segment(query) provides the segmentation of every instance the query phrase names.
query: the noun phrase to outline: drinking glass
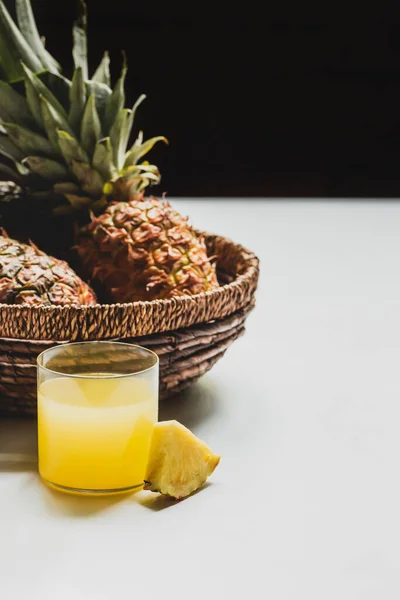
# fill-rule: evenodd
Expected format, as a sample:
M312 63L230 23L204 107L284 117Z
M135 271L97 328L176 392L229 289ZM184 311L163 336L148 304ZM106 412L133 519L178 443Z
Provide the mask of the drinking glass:
M58 345L41 353L38 358L38 442L39 472L43 481L48 485L62 491L80 494L111 494L132 491L142 486L147 464L153 427L158 418L158 357L153 351L131 344L107 341L101 342L96 341Z

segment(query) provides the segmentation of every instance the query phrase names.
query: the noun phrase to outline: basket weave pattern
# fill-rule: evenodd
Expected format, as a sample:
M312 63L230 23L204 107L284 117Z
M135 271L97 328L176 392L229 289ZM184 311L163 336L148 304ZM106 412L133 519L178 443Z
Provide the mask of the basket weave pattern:
M39 353L55 344L71 341L111 339L137 343L153 350L160 356L160 388L161 398L174 394L189 385L210 369L223 354L231 343L244 332L244 321L253 306L259 271L257 258L241 246L223 237L205 234L210 255L216 256L221 287L215 290L193 296L182 296L167 300L81 307L28 307L13 305L0 305L0 414L35 414L36 408L36 358Z

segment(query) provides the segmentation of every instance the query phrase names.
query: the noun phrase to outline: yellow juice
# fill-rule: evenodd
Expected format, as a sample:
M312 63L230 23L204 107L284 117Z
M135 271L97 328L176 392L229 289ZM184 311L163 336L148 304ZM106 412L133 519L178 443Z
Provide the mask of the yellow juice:
M74 490L101 492L121 491L141 485L145 476L152 430L158 416L157 391L147 379L139 377L111 377L106 374L76 377L61 377L50 379L41 383L38 390L38 425L39 473L46 482Z

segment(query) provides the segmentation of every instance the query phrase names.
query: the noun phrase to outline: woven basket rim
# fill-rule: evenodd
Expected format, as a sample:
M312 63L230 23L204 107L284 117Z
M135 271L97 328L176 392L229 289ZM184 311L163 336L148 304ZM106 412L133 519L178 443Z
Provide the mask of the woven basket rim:
M258 269L259 260L255 254L228 238L224 238L226 242L231 243L242 250L243 255L247 255L247 260L248 264L246 270L233 281L229 283L221 285L217 288L212 290L191 295L176 296L169 299L156 299L149 301L137 301L121 303L97 303L93 305L67 305L61 306L55 305L37 306L33 306L21 304L17 305L12 304L0 303L0 308L4 308L11 309L16 307L28 309L31 311L39 313L49 311L68 311L72 309L79 311L89 311L101 307L107 308L114 307L148 307L160 304L168 305L169 304L175 304L184 298L189 297L194 300L204 297L212 297L213 295L220 294L222 290L235 287L250 277L254 271ZM220 237L215 234L204 232L200 232L208 239Z
M98 303L90 305L66 305L60 306L56 305L36 306L31 306L27 304L10 304L0 303L0 308L12 309L13 308L23 308L35 312L41 313L51 311L69 311L73 309L77 311L90 311L96 308L116 308L147 307L156 306L160 304L175 306L180 300L190 298L194 300L206 297L211 297L217 294L221 294L221 291L240 285L241 282L249 278L251 270L255 270L254 266L249 266L244 273L240 275L233 281L229 283L221 285L217 288L212 290L191 295L176 296L168 299L157 299L149 301L137 301L121 303ZM254 259L258 261L257 257L253 255Z
M91 319L91 325L93 329L93 322L107 314L109 318L122 315L126 318L138 315L162 315L169 323L158 323L142 328L136 324L125 327L123 336L145 335L154 331L164 331L201 322L224 317L247 305L257 286L259 270L259 260L253 252L225 237L205 232L199 232L207 242L239 256L236 264L241 264L241 272L232 282L224 284L213 290L193 295L184 295L166 299L157 299L150 301L137 301L126 303L101 304L81 306L72 305L64 306L39 306L0 304L0 337L15 337L21 339L49 339L49 317L65 323L75 319L82 324L87 318ZM61 323L54 339L79 339L75 336L63 335ZM106 328L106 337L112 337L115 327ZM24 319L29 320L30 326L26 328L23 324ZM32 323L39 323L34 328L38 332L32 331ZM80 339L90 339L90 331L88 335ZM179 319L175 318L176 313L180 315Z
M98 303L90 305L68 305L60 306L56 305L36 306L31 306L27 304L22 304L16 305L0 303L0 308L11 309L17 307L40 313L52 311L63 312L73 309L80 312L89 311L98 308L115 308L150 307L160 305L158 304L176 306L180 299L187 299L188 297L194 300L202 298L215 296L217 292L221 293L224 289L232 288L239 285L248 278L249 274L246 269L246 272L240 275L232 282L221 285L216 289L191 295L186 295L178 296L168 299L157 299L150 301L138 301L122 303Z

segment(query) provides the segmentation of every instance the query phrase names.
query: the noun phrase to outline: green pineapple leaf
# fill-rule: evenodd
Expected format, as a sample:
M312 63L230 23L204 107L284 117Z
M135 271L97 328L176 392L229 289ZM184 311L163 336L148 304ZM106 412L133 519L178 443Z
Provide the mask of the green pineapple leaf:
M142 165L134 165L136 166L129 167L123 171L123 176L127 179L138 177L147 179L152 181L158 183L160 179L160 175L158 169L153 165L147 165L143 167Z
M117 171L114 164L113 159L113 150L110 138L109 137L101 139L97 142L94 153L92 162L93 166L102 176L105 181L112 179L117 176Z
M112 127L121 111L124 107L125 103L125 97L124 86L126 77L127 69L126 64L124 64L122 70L121 74L108 100L108 101L105 113L105 133L109 133Z
M20 63L21 60L30 68L35 72L42 71L44 66L36 54L30 47L28 43L14 22L9 13L2 0L0 0L0 25L1 55L0 62L5 74L9 81L17 80L22 78L23 74Z
M59 143L58 130L60 129L65 131L71 135L74 135L67 121L62 114L58 113L48 100L42 95L40 96L41 104L41 108L42 120L48 137L57 153L59 150Z
M104 194L103 193L102 197L94 201L91 206L90 209L94 214L100 214L106 209L107 205L107 200Z
M23 67L25 75L25 82L27 98L29 106L38 124L42 124L42 107L41 96L43 96L66 121L67 119L67 115L64 108L59 101L47 86L43 82L40 78L33 73L24 63Z
M83 78L88 80L87 40L87 10L85 0L79 0L79 15L73 26L73 56L74 64L76 69L80 67L82 70Z
M89 94L90 95L94 94L95 98L96 109L102 123L104 123L106 109L108 101L111 95L111 90L106 84L95 81L87 81L86 84Z
M67 182L63 182L54 184L53 189L53 191L57 194L64 195L68 193L77 194L78 194L80 190L79 186L75 183L68 181Z
M102 59L91 80L96 82L106 84L104 85L110 86L111 81L110 70L110 60L109 55L107 51L105 51Z
M47 158L36 156L27 156L22 162L22 164L27 166L30 171L49 181L61 181L68 178L69 173L66 167L58 162Z
M136 165L139 160L150 151L157 142L162 141L168 144L168 140L163 136L156 136L142 143L137 144L137 140L135 143L127 154L125 159L124 168L128 167L132 165ZM141 142L143 136L140 136L139 141Z
M74 210L79 210L91 207L92 199L89 197L81 196L74 194L70 194L68 193L64 195L68 200ZM70 214L67 212L57 211L56 214Z
M16 0L16 11L19 28L23 36L45 68L47 68L50 72L57 73L62 69L59 64L47 51L39 35L31 5L30 0Z
M30 173L30 172L27 166L18 161L15 161L15 166L18 173L24 177L28 176Z
M103 180L100 174L87 163L82 162L73 160L71 168L75 176L81 184L81 189L92 196L101 196L103 187Z
M130 169L135 169L142 173L156 173L159 177L159 172L157 167L154 165L147 162L143 162L143 163L129 167L123 171L123 173L127 172L128 174L130 171Z
M7 135L0 134L0 152L9 156L14 160L20 161L24 158L24 153L13 143Z
M128 138L126 141L125 151L126 151L126 147L129 141L129 139L133 125L134 121L134 119L137 109L141 103L145 100L146 97L143 93L136 101L130 113L128 121Z
M131 191L133 194L138 193L145 189L149 184L156 184L160 182L160 174L157 167L155 165L145 164L133 165L124 169L121 176L122 180L131 183Z
M82 120L80 136L81 144L90 156L92 155L97 141L102 137L101 126L95 103L95 99L94 95L90 95L87 101Z
M78 67L74 72L72 83L70 90L70 109L68 117L68 122L76 134L78 134L80 130L81 120L86 101L86 88L82 72L82 68Z
M137 109L140 105L146 98L146 96L145 94L141 94L138 98L134 104L132 108L132 113L131 117L132 123L133 124Z
M110 137L114 155L114 160L117 170L120 171L123 165L126 149L130 134L130 125L131 109L122 109L118 115L116 120L110 131Z
M145 179L146 179L155 183L159 183L160 179L160 177L159 173L157 173L147 172L145 175Z
M1 148L0 149L0 163L5 164L9 164L12 168L16 168L16 170L18 170L17 165L18 161L14 158L7 152Z
M25 92L28 105L33 116L38 127L43 131L40 96L37 91L30 77L28 75L25 79Z
M139 193L145 190L148 186L150 182L145 178L142 178L142 179L137 189L137 192L135 193ZM159 183L160 179L160 177L159 177L152 183L155 184Z
M67 132L62 130L57 130L58 138L58 142L60 150L67 164L71 165L73 160L87 163L89 162L89 158L85 151L79 144L76 138L71 135Z
M2 78L11 83L20 80L23 75L22 68L14 49L9 45L7 40L4 36L0 25L0 69Z
M18 171L9 166L5 164L0 164L0 180L4 181L8 181L9 180L17 183L20 184L22 183L22 178Z
M54 150L48 139L19 125L11 123L2 123L2 124L11 140L26 156L31 155L35 155L54 156Z
M71 85L71 81L65 77L61 74L54 73L50 73L48 70L44 72L36 74L53 94L55 96L66 112L69 110L69 96Z
M0 113L4 119L4 114L9 115L7 120L16 122L20 124L25 125L29 128L34 126L34 122L26 99L12 88L9 84L3 81L0 81Z

